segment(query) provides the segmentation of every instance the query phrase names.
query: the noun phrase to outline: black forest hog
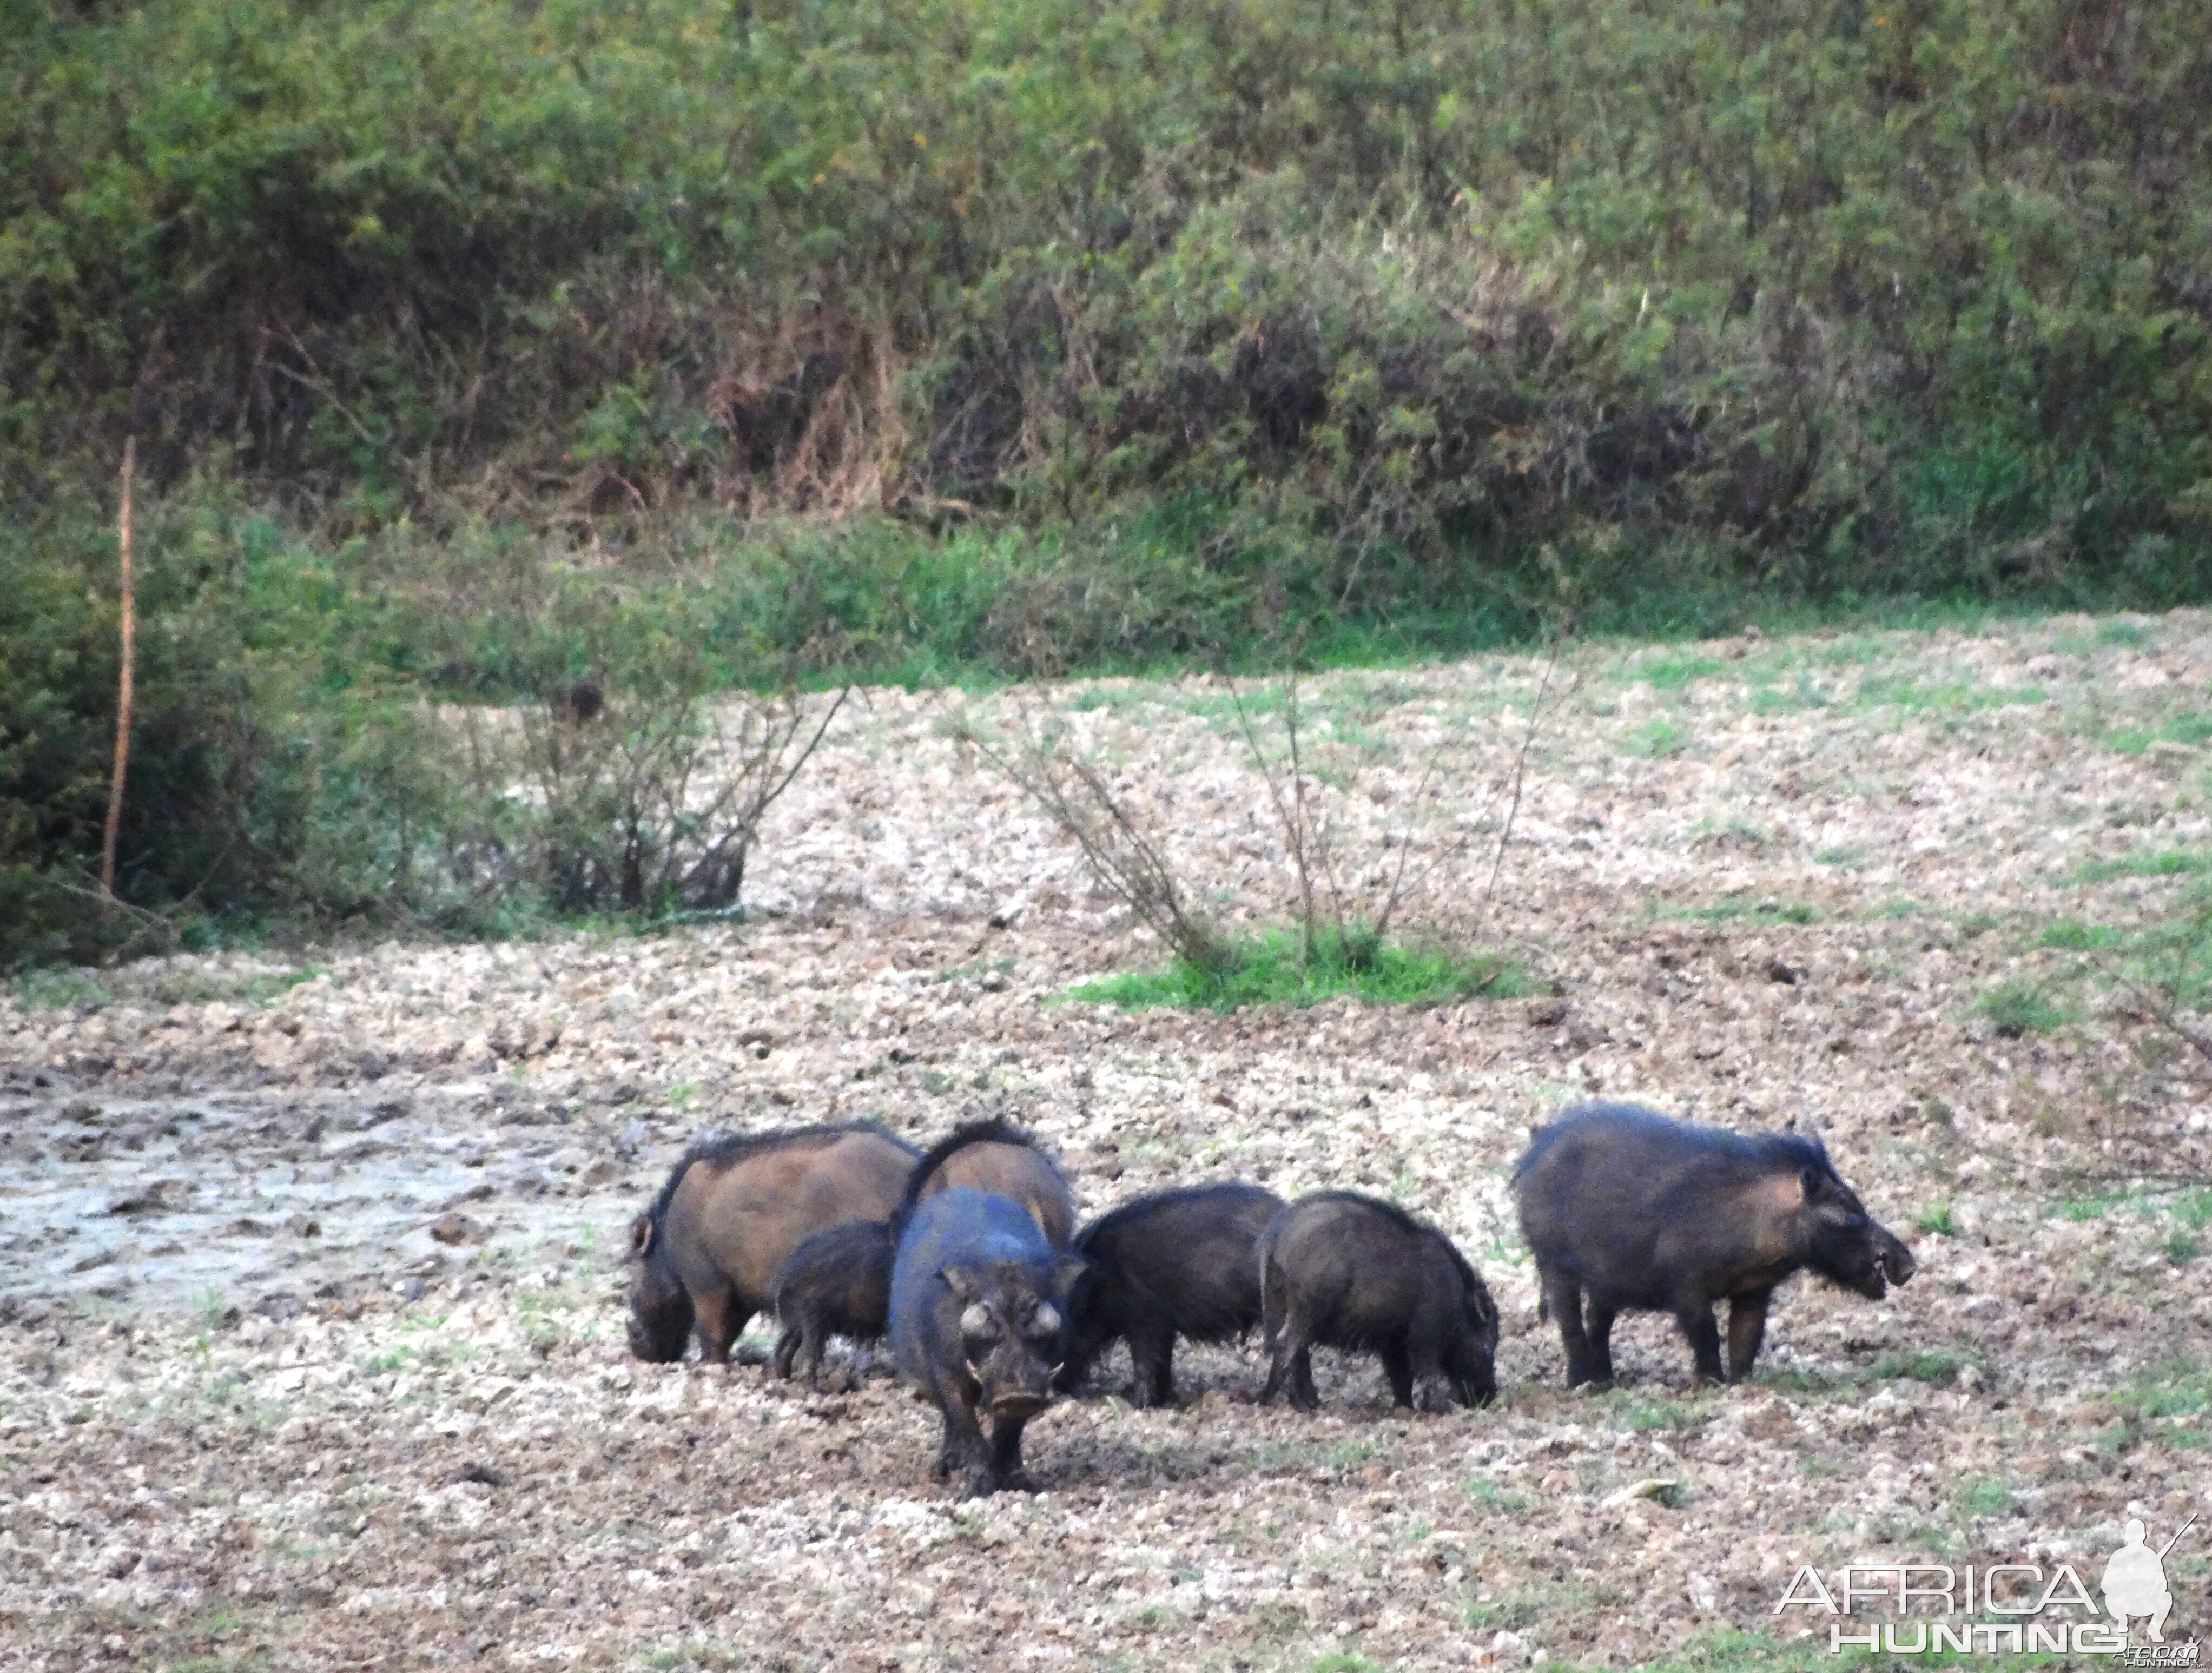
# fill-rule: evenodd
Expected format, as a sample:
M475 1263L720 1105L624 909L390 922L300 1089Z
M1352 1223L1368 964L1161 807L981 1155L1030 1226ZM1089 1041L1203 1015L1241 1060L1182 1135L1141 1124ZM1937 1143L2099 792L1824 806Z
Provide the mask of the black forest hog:
M939 1409L944 1428L934 1472L939 1480L957 1476L963 1497L985 1496L1003 1488L1027 1488L1020 1451L1024 1426L1050 1401L1066 1293L1081 1264L1051 1247L1028 1209L1009 1197L957 1185L926 1197L902 1225L894 1266L889 1334L899 1372Z
M886 1330L894 1248L890 1227L885 1221L856 1221L822 1228L803 1240L780 1269L774 1285L773 1306L785 1329L773 1356L778 1375L790 1377L796 1359L804 1355L807 1381L817 1383L827 1339L836 1334L860 1345L880 1341Z
M1232 1340L1261 1322L1261 1301L1256 1244L1264 1227L1283 1205L1282 1199L1265 1188L1237 1181L1164 1190L1121 1204L1084 1227L1073 1245L1086 1268L1070 1293L1066 1359L1055 1386L1066 1390L1078 1385L1098 1355L1115 1340L1127 1338L1135 1376L1131 1398L1139 1407L1173 1402L1172 1351L1177 1335L1206 1343Z
M1397 1406L1412 1407L1415 1379L1441 1373L1462 1405L1487 1403L1495 1395L1494 1359L1500 1315L1483 1282L1449 1239L1390 1203L1346 1191L1322 1191L1301 1197L1276 1215L1261 1234L1258 1248L1270 1373L1259 1400L1267 1404L1289 1379L1291 1403L1310 1411L1320 1404L1311 1376L1310 1348L1316 1344L1378 1354Z
M1542 1311L1558 1322L1566 1355L1568 1385L1613 1379L1609 1337L1617 1313L1630 1309L1672 1312L1692 1347L1698 1379L1735 1382L1749 1373L1760 1348L1771 1297L1777 1284L1803 1269L1875 1300L1912 1276L1917 1264L1906 1246L1873 1219L1836 1172L1819 1139L1785 1132L1748 1136L1684 1123L1632 1105L1593 1104L1570 1110L1536 1131L1513 1177L1522 1227L1539 1270ZM1712 1306L1724 1298L1730 1303L1726 1373Z

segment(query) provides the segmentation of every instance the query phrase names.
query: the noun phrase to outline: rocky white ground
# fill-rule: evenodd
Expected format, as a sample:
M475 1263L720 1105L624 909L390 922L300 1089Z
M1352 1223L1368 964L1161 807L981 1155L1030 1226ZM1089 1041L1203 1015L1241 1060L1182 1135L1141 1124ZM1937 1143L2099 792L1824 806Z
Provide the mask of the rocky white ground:
M1222 684L1102 682L979 700L870 692L775 813L739 926L481 948L388 944L191 959L21 982L0 1005L0 1665L1170 1668L1828 1665L1824 1620L1772 1609L1799 1563L2072 1561L2094 1579L2130 1515L2165 1535L2201 1513L2167 1562L2181 1633L2212 1628L2212 1076L2096 944L2177 919L2212 862L2212 616L2120 621L2046 620L1988 634L1828 634L1330 676L1302 694L1347 888L1373 894L1408 852L1413 931L1510 951L1530 996L1420 1008L1133 1013L1061 999L1072 982L1159 960L1063 839L955 735L1052 714L1102 755L1213 908L1231 922L1279 919L1291 894L1279 830ZM1496 1407L1398 1417L1371 1361L1322 1359L1322 1414L1258 1409L1251 1351L1187 1352L1182 1409L1139 1414L1115 1397L1123 1365L1030 1428L1038 1494L959 1505L927 1479L934 1420L878 1370L836 1397L772 1382L757 1358L726 1373L632 1362L621 1330L623 1227L695 1131L870 1115L921 1140L981 1108L1018 1115L1062 1155L1091 1210L1161 1183L1218 1175L1382 1191L1443 1224L1484 1270L1506 1314ZM1530 1124L1595 1093L1741 1128L1810 1123L1874 1211L1917 1247L1923 1275L1879 1306L1802 1282L1784 1294L1753 1385L1700 1394L1666 1320L1623 1325L1620 1390L1566 1395L1504 1187ZM1981 1004L2003 982L2041 984L2060 1015L2007 1038Z

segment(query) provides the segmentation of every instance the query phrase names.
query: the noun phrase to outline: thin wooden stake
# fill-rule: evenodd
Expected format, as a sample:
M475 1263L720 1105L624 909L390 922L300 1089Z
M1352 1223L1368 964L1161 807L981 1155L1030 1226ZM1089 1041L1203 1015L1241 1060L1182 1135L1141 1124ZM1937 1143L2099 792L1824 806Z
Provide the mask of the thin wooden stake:
M127 438L122 466L119 518L120 579L120 666L118 722L111 789L104 833L101 877L102 890L112 898L132 713L135 648L135 612L132 540L132 487L135 462L135 437Z

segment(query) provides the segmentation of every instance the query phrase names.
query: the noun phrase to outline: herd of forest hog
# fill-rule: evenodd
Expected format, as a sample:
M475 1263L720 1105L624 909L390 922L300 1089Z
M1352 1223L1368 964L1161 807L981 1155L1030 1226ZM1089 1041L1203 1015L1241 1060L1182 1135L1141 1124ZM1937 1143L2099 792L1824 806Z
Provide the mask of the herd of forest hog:
M631 1232L630 1346L642 1360L676 1361L695 1333L706 1361L720 1364L752 1316L772 1309L785 1327L773 1359L778 1373L818 1379L827 1338L889 1343L898 1373L940 1410L944 1434L934 1472L970 1497L1028 1484L1020 1455L1024 1425L1057 1394L1076 1390L1111 1343L1127 1342L1139 1406L1171 1402L1174 1341L1226 1342L1260 1324L1270 1361L1261 1403L1284 1390L1301 1409L1318 1405L1310 1361L1314 1345L1376 1353L1400 1407L1411 1407L1417 1378L1439 1376L1462 1405L1492 1398L1500 1315L1481 1278L1447 1236L1392 1203L1345 1190L1321 1190L1289 1203L1250 1183L1219 1182L1167 1189L1121 1203L1077 1232L1066 1179L1025 1132L995 1118L962 1124L925 1155L872 1123L843 1124L703 1140L689 1149ZM1512 1178L1521 1223L1566 1354L1568 1385L1611 1381L1610 1328L1625 1308L1671 1312L1690 1343L1700 1380L1740 1380L1759 1353L1774 1286L1802 1270L1877 1300L1916 1270L1906 1246L1868 1215L1816 1139L1787 1132L1741 1137L1622 1104L1572 1108L1535 1132ZM1713 1306L1729 1302L1725 1365Z

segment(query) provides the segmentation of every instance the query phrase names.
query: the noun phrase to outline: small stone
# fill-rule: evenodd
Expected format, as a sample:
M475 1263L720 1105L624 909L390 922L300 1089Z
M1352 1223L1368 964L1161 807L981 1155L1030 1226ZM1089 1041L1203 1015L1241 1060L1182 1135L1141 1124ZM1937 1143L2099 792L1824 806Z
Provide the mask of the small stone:
M448 1211L434 1221L428 1228L431 1237L439 1242L453 1246L483 1242L487 1235L486 1227L471 1217L455 1211Z

